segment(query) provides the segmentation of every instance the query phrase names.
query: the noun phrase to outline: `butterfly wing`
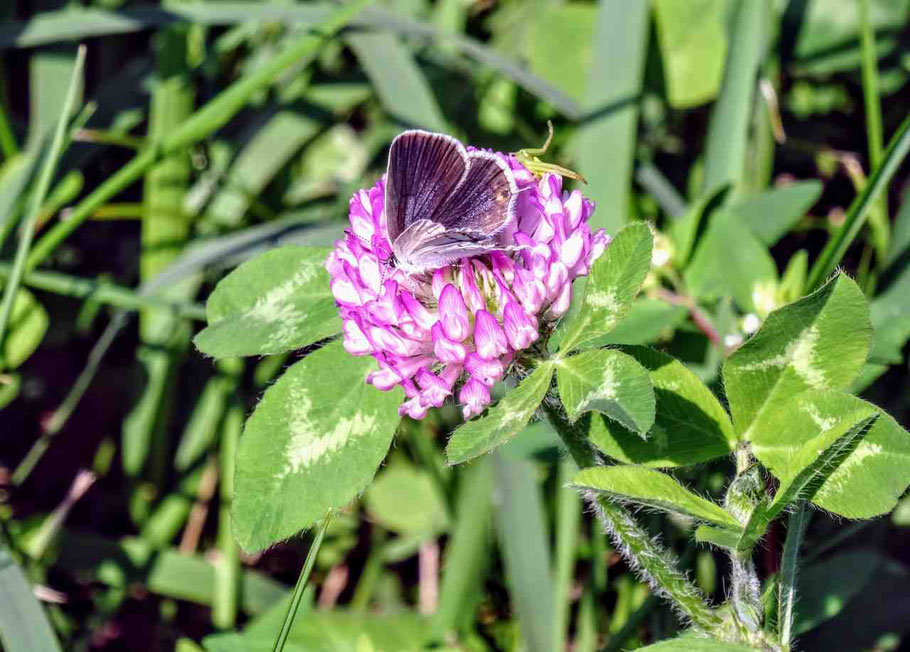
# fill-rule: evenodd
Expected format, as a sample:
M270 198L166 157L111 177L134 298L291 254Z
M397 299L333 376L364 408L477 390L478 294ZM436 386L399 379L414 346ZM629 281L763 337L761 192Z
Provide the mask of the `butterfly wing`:
M468 233L475 232L488 239L502 231L513 218L518 195L518 189L512 172L507 163L494 154L481 151L474 151L469 154L469 166L463 181L429 219L450 228Z
M467 151L459 141L447 135L415 130L410 130L398 135L392 142L388 161L384 201L389 242L394 246L396 241L409 226L422 219L432 219L449 200L459 186L463 185L469 164Z
M419 220L407 228L395 242L395 252L399 267L408 273L420 273L450 264L462 258L477 256L501 248L501 245L496 237L474 229L448 228L439 223L428 220Z

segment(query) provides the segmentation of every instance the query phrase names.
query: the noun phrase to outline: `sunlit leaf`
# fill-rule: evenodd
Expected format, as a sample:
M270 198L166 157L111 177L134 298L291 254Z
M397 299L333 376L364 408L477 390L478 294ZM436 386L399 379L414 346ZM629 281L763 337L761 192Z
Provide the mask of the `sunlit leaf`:
M842 392L812 390L787 399L779 398L779 403L756 420L752 433L752 446L755 456L782 481L778 494L786 494L791 484L808 481L803 472L817 468L821 484L813 489L812 502L827 510L849 518L868 518L891 511L910 482L910 433L900 427L892 417L880 413L874 405ZM862 435L859 442L844 442L849 446L846 457L835 460L834 466L824 465L825 457L824 451L855 427L878 415L877 419Z
M403 399L400 390L381 392L364 382L366 374L376 365L372 358L349 356L339 343L333 343L297 362L268 390L247 423L238 449L233 510L235 535L245 550L255 551L292 536L323 516L328 509L342 506L355 497L371 480L387 451L399 421L397 407Z
M324 267L329 249L316 247L285 246L268 252L243 264L222 280L210 296L206 307L209 326L197 335L194 342L202 352L215 357L235 357L278 353L304 347L340 331L341 325L330 289L330 278Z
M561 399L570 419L574 421L584 412L597 411L602 413L643 437L654 423L655 402L653 389L646 369L632 358L616 350L594 350L561 359L556 364L558 385Z
M751 425L762 410L778 401L811 388L845 388L860 370L868 355L871 332L868 310L863 293L853 281L841 274L814 293L771 314L756 334L726 360L723 370L725 389L738 434L747 439L752 436Z
M672 467L705 461L729 454L733 449L735 435L728 415L713 393L684 365L670 356L644 347L628 347L621 349L648 370L656 400L655 422L645 440L615 422L597 415L592 416L589 436L593 444L608 456L624 462L654 467Z
M618 324L629 310L633 300L638 293L650 266L653 239L649 228L643 224L633 224L626 227L614 238L605 251L594 263L585 287L585 295L581 308L566 327L566 334L561 343L561 351L568 352L586 342L607 334Z
M578 473L572 483L575 488L592 490L606 494L615 499L652 508L679 513L692 518L728 528L738 529L740 525L736 519L720 506L690 491L668 475L646 467L621 465L621 466L600 467L585 469Z
M508 441L524 429L543 399L550 384L553 372L553 363L548 361L541 364L514 389L508 392L504 398L485 415L470 421L455 430L449 440L446 450L447 458L450 464L458 464L490 451Z

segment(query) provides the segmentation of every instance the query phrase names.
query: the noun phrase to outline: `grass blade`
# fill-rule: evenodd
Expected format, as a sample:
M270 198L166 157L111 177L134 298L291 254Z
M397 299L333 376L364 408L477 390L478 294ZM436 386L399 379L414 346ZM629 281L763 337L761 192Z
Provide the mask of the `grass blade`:
M198 110L178 128L172 131L163 142L154 144L139 154L108 179L74 208L66 221L58 223L42 237L29 257L28 270L32 269L41 263L99 207L142 176L158 161L207 137L223 126L235 115L260 91L291 66L300 66L314 58L325 41L349 23L372 0L358 0L335 11L312 32L306 33L279 54L247 76L237 81Z
M213 595L212 622L215 627L221 629L231 629L235 627L239 606L242 570L239 554L239 547L234 539L231 526L231 502L233 495L234 460L237 446L244 422L244 409L242 403L234 402L229 408L222 427L222 437L219 455L219 464L220 478L219 482L220 500L218 518L217 546L220 554L215 564L215 581Z
M130 476L137 476L148 459L152 461L152 482L160 484L166 471L166 430L176 388L173 375L181 353L188 347L190 334L187 324L174 318L168 311L145 309L139 313L140 346L135 357L142 371L143 385L141 392L122 425L122 458L124 471ZM190 161L185 152L175 152L149 169L144 181L141 232L140 277L144 282L154 277L177 257L189 236L190 222L182 215L182 206L190 175ZM188 27L174 25L157 34L154 43L156 71L152 79L148 132L149 142L158 142L186 121L192 113L195 93L189 79L187 65ZM167 288L162 294L174 300L187 301L195 295L198 284L191 278Z
M891 179L910 150L910 116L902 123L888 145L881 165L875 169L863 189L850 206L840 227L828 241L825 247L811 269L806 290L811 291L819 287L835 269L862 228L869 211L878 197L882 196Z
M304 26L317 24L326 19L336 7L328 4L301 4L242 2L175 3L164 9L145 7L110 11L94 8L76 8L40 13L28 21L10 21L0 26L0 50L11 47L30 47L63 41L108 35L132 33L183 21L212 26L244 24L257 20ZM520 65L473 38L439 29L429 24L375 8L371 8L349 22L353 25L388 31L401 35L430 41L488 67L517 84L533 95L549 103L570 119L579 119L582 110L572 98Z
M883 156L883 146L882 117L879 90L878 65L874 31L870 16L870 0L860 0L861 56L862 79L870 169L876 169L881 165ZM887 199L884 195L870 207L869 218L872 239L877 255L877 265L882 266L887 256L890 225L888 220Z
M551 574L550 556L542 501L533 462L509 459L497 451L493 453L496 512L496 522L500 547L509 580L510 592L517 613L521 637L527 648L533 652L552 650L554 638L553 580Z
M577 134L577 167L589 181L590 196L598 206L591 222L592 228L603 227L610 233L615 233L626 221L629 206L639 110L638 104L642 86L648 38L648 3L623 0L600 0L596 30L594 62L590 68L585 106L587 113Z
M581 500L576 491L568 486L577 471L577 467L572 460L567 458L560 460L557 469L557 488L555 534L554 587L555 622L554 627L554 650L565 650L570 614L570 602L569 593L574 577L579 527L581 523L582 507Z
M482 597L483 577L490 560L491 500L492 470L490 458L484 457L473 464L461 467L455 526L446 550L439 599L439 607L436 618L439 633L445 635L466 623L472 623L474 611Z
M15 562L6 548L0 546L0 641L6 650L39 651L59 651L61 648L40 604L32 592L32 588L21 568Z
M317 554L320 548L331 519L331 512L328 512L309 549L282 624L274 645L273 652L282 652L285 645L304 594L309 577L316 561Z
M78 52L75 65L61 113L48 151L32 194L28 214L20 232L20 237L11 273L7 281L0 309L0 343L4 340L5 333L12 310L13 304L25 271L26 261L32 242L36 223L62 151L66 126L75 106L77 96L81 83L86 51L83 45Z
M778 619L779 640L784 650L788 649L791 641L791 634L793 622L794 606L796 599L797 567L799 550L806 527L811 516L811 512L807 508L806 501L799 501L795 511L790 515L781 563L779 588Z
M748 141L748 131L756 81L766 39L766 28L764 24L767 13L764 0L737 0L733 8L732 30L729 41L730 45L720 94L712 112L706 144L703 192L709 192L727 183L733 184L734 194L741 188L744 179Z
M356 54L361 65L372 82L385 109L392 117L408 126L419 127L438 132L447 131L444 117L428 83L411 54L394 34L376 32L362 32L349 35L346 39Z

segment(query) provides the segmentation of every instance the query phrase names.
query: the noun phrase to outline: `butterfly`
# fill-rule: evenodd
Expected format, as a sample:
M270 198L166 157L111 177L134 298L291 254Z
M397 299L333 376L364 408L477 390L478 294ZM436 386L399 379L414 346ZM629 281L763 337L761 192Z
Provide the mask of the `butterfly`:
M504 230L514 219L519 190L512 172L507 163L494 154L481 151L468 152L462 143L448 135L410 129L398 135L392 142L388 161L384 200L387 236L392 248L392 264L409 275L421 274L466 258L509 248L503 240Z

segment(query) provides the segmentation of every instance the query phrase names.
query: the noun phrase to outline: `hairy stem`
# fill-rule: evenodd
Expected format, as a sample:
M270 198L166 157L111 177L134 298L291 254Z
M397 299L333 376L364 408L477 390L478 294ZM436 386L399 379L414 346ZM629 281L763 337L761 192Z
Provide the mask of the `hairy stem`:
M655 542L626 509L604 496L590 493L587 497L616 546L627 560L649 583L655 591L669 600L678 611L698 629L709 631L716 629L721 623L721 618L712 610L698 590L678 567L678 561L672 553ZM544 407L548 417L564 442L577 465L582 469L598 465L598 459L587 441L585 431L576 425L571 424L554 400L545 402Z

